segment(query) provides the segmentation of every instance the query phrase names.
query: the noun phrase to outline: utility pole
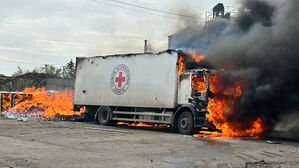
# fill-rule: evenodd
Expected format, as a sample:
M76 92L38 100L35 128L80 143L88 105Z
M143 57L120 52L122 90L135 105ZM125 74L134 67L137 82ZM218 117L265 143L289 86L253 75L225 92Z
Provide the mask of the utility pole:
M148 40L144 40L144 53L147 53L148 51Z

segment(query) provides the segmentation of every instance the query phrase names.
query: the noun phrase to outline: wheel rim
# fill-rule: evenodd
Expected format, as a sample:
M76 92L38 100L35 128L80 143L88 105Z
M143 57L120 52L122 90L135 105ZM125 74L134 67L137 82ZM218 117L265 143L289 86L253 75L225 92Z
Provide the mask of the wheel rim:
M181 128L186 129L188 128L188 124L189 120L187 118L183 118L183 120L182 118L180 122Z

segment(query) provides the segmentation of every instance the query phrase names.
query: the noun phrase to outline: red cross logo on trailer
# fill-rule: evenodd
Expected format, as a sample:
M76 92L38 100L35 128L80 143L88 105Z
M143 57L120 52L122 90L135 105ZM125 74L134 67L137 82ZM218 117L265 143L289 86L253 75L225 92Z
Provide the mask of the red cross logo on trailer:
M126 92L130 84L131 75L129 69L126 65L122 64L116 66L113 70L111 75L110 84L112 90L115 94L120 95Z
M115 78L115 82L117 82L117 87L120 88L121 88L122 84L123 81L124 83L126 78L124 77L123 77L122 73L123 75L123 72L119 72L118 77Z

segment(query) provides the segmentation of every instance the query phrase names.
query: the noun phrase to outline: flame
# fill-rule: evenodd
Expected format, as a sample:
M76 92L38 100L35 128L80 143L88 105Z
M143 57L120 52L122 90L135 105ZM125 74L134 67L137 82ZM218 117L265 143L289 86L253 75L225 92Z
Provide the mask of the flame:
M123 122L118 122L117 125L122 125L136 127L140 127L155 128L167 128L171 127L169 125L159 124L152 124L140 122L129 123Z
M226 138L224 139L231 138L237 138L256 139L260 139L260 134L265 130L261 120L262 119L258 118L253 122L252 127L241 131L236 129L232 129L229 127L231 127L229 123L224 123L221 125L216 126L220 128L221 128L222 133L218 132L214 131L215 132L210 131L206 131L204 130L199 132L199 134L192 135L195 137L199 137L218 138Z
M192 90L195 90L200 92L204 92L205 90L205 81L204 76L200 75L196 75L192 77Z
M188 51L184 51L184 55L186 55L191 58L197 63L198 63L203 60L204 60L206 56L204 55L199 55L198 56L197 51L193 50L186 50ZM178 66L178 79L182 73L182 72L186 67L184 63L184 61L185 61L183 56L181 55L180 54L178 61L177 60Z
M11 107L11 94L2 93L1 96L1 103L2 107L1 105L1 111L8 111Z
M203 60L204 60L206 56L204 55L199 55L198 56L197 51L193 50L188 50L184 52L191 57L196 63L198 63Z
M195 135L196 136L227 138L248 138L255 139L260 138L261 135L266 129L260 117L246 119L246 121L242 120L238 120L236 117L238 112L235 108L238 104L242 95L242 91L246 86L246 82L242 80L230 81L225 80L218 74L209 74L210 91L214 93L215 97L209 99L207 119L215 125L217 129L223 132L209 132L209 130L205 130L200 133ZM184 58L187 59L187 57L191 58L197 63L198 63L206 58L206 55L200 55L194 50L184 51L184 57L180 55L178 62L178 78L182 73L182 71L187 67L184 63ZM192 76L192 89L201 92L205 92L205 80L204 76L200 75ZM233 67L229 63L228 65L220 69L222 72Z
M264 132L265 128L262 121L260 117L254 118L249 118L246 120L239 120L233 117L227 117L230 116L236 116L237 111L233 109L237 103L242 95L242 88L246 88L246 82L241 80L237 81L231 81L230 87L224 86L224 80L217 74L213 74L215 75L210 74L209 78L210 86L210 90L214 93L215 97L209 99L209 103L208 108L209 114L207 114L207 119L215 125L217 129L221 130L223 133L215 132L209 132L208 135L206 131L202 131L198 134L194 135L196 137L208 137L231 138L245 138L256 139L260 138L260 135ZM203 84L194 79L194 83L198 85L203 85ZM194 87L198 92L198 87Z
M48 119L55 118L56 114L69 116L72 115L80 115L83 111L84 113L84 109L81 109L80 112L74 112L72 109L73 105L72 102L73 96L73 92L70 90L68 90L57 92L53 94L48 93L44 88L36 88L32 87L34 88L27 88L21 93L16 93L15 96L15 103L16 105L8 111L17 115L25 114L29 117L35 117L43 120L44 119Z
M182 73L182 72L185 68L185 66L183 62L184 58L181 56L180 56L177 62L178 62L178 79Z

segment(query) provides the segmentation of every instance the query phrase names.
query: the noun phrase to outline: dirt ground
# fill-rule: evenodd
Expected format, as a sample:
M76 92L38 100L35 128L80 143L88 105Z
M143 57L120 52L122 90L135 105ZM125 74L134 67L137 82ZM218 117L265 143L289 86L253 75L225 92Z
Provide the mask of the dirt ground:
M299 142L280 141L282 144L270 144L263 140L236 140L218 139L196 138L189 136L171 133L167 130L139 128L133 128L121 126L109 127L100 126L92 123L72 122L55 122L19 121L0 118L0 167L41 167L45 168L50 167L93 167L97 168L104 167L134 167L138 168L155 167L177 168L186 167L216 167L220 168L243 167L299 167Z

